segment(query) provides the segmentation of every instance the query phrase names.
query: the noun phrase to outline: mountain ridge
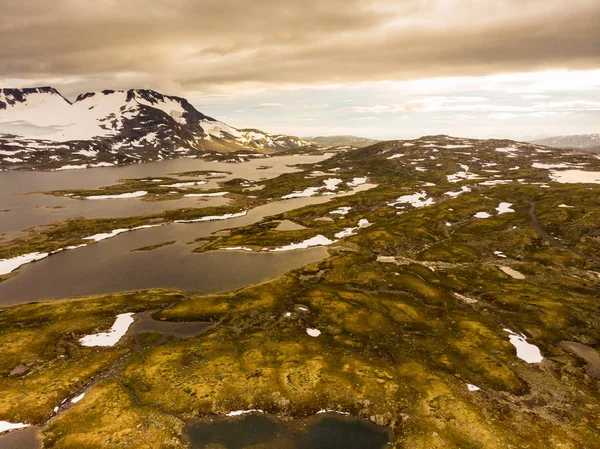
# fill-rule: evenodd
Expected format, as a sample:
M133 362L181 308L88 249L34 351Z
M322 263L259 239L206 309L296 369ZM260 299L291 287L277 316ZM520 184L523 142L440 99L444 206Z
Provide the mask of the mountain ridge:
M200 112L186 98L166 95L150 89L109 90L81 93L72 103L53 87L17 89L0 88L0 168L56 169L74 165L99 166L144 162L179 157L217 156L221 153L245 152L267 154L315 145L297 137L278 134L270 134L259 130L235 128Z
M331 146L349 146L357 148L368 146L376 143L380 142L380 140L350 135L334 135L330 136L311 136L303 138L308 141L324 145Z
M600 146L600 133L591 133L589 134L563 135L549 137L532 141L532 143L540 144L558 148L577 148L582 149Z
M0 109L7 109L7 106L13 104L17 101L23 101L23 96L32 94L37 93L49 93L58 95L64 99L67 103L72 104L72 102L65 97L56 89L50 86L42 86L44 87L28 88L0 88L0 93L4 95L4 101L0 99ZM11 98L6 97L7 93Z

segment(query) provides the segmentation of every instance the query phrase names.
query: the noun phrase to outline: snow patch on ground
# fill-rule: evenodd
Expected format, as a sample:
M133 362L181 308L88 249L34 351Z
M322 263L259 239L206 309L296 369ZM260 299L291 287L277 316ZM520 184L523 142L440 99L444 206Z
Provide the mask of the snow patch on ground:
M600 172L587 171L574 169L572 170L568 170L554 171L554 170L550 172L550 177L553 181L561 183L587 183L600 184Z
M71 398L71 403L77 403L83 399L85 395L85 392L77 396L72 399Z
M572 165L568 163L548 164L540 163L536 162L532 164L533 169L534 168L543 169L562 169L570 168L573 166Z
M138 192L133 192L114 195L101 195L89 196L84 199L91 200L117 199L136 198L145 196L149 192L145 191L136 191Z
M184 188L202 185L208 183L205 181L196 181L192 182L184 182L171 184L161 185L158 186L162 187L180 188Z
M76 154L81 155L87 157L93 157L97 156L98 152L98 151L91 150L87 150L83 149L75 152L72 154Z
M468 391L473 392L482 390L480 388L472 384L468 384L467 382L467 387Z
M79 340L82 346L92 347L101 346L101 347L114 346L125 334L130 326L134 321L133 317L134 313L126 313L117 315L115 322L108 332L88 335L83 337Z
M354 177L352 181L348 182L347 183L348 186L353 187L354 187L365 184L367 182L367 178L365 177Z
M355 228L345 228L345 229L339 232L334 235L336 239L341 239L348 236L352 235Z
M294 243L270 250L272 252L291 251L299 249L304 249L316 246L327 246L335 243L341 239L355 234L358 229L368 227L371 223L365 219L360 219L357 224L357 227L346 228L334 235L336 240L332 240L320 234L316 236L298 243Z
M264 411L259 409L251 409L249 410L241 410L228 412L225 416L230 417L242 416L243 415L253 413L264 413Z
M465 165L461 165L462 170L450 175L446 175L448 181L454 183L458 182L462 180L477 180L482 178L479 175L469 172L469 167Z
M117 165L117 162L110 163L108 162L100 162L95 164L90 164L86 167L89 168L110 167L112 167L115 165ZM85 168L84 166L83 168Z
M520 280L525 279L525 276L521 273L520 272L509 267L508 267L503 266L498 268L506 274L510 276L514 279L516 279Z
M282 199L289 199L314 196L315 195L323 190L336 191L338 185L344 181L338 178L331 178L323 181L325 185L320 187L309 187L302 191L296 191L282 197Z
M8 259L4 259L0 260L0 275L4 275L9 273L15 270L21 266L28 263L43 259L49 256L49 253L41 253L35 252Z
M535 363L539 363L544 359L538 347L529 343L527 343L525 335L521 334L521 335L516 334L515 332L507 328L502 329L509 334L509 340L512 345L516 348L517 352L517 357L531 364Z
M101 233L93 235L88 237L84 237L84 240L92 240L96 242L110 238L114 237L122 233L136 230L145 229L156 227L161 225L144 225L139 227L131 228L124 228L116 229L110 232L106 233Z
M505 147L501 148L496 148L496 152L512 154L511 155L519 151L519 149L514 147Z
M307 334L312 337L317 337L321 335L321 331L317 329L309 328L307 328L306 331Z
M310 197L315 195L320 192L323 188L324 187L311 187L307 188L303 191L297 191L287 195L283 195L282 199L290 199L304 197Z
M420 192L417 192L411 195L404 195L397 198L395 202L388 203L389 206L395 206L399 204L409 204L416 208L427 206L434 204L433 198L427 198L427 194L424 190Z
M75 170L78 169L84 169L89 167L86 165L67 165L60 167L53 170L54 171Z
M498 211L498 215L506 213L516 212L511 208L512 204L513 203L501 202L497 208L495 209Z
M19 423L12 423L5 421L0 421L0 434L13 430L15 430L24 428L29 427L29 424Z
M207 216L196 219L186 220L176 220L175 223L191 223L200 222L213 221L230 219L234 218L238 218L246 215L248 211L242 211L244 212L230 214L226 214L218 216Z
M270 250L272 252L291 251L299 249L305 249L310 247L319 246L324 246L329 245L335 243L334 241L320 234L316 236L303 241L298 243L294 243L277 248Z
M491 216L489 213L485 212L479 212L474 215L475 218L480 218L484 219L492 217Z
M323 181L327 190L333 190L331 191L337 190L337 186L344 181L338 178L330 178Z
M471 192L471 188L467 186L463 186L460 191L452 192L454 191L445 192L445 195L453 197L457 197L463 193L466 193Z
M473 146L469 144L456 144L454 145L448 145L440 146L440 148L451 149L465 148L469 148Z
M512 180L489 180L479 183L479 185L488 186L498 185L502 185L507 184L513 182Z
M209 193L189 194L185 194L184 197L216 197L223 196L229 193L229 192L224 191L222 192Z
M332 413L348 416L351 414L347 412L336 411L338 410L325 409L321 409L323 410L319 410L316 414Z
M344 216L347 215L352 208L350 207L341 207L337 209L330 212L328 213L331 214L336 214Z
M455 292L454 295L459 299L468 304L474 304L478 302L478 300L471 298L468 297Z

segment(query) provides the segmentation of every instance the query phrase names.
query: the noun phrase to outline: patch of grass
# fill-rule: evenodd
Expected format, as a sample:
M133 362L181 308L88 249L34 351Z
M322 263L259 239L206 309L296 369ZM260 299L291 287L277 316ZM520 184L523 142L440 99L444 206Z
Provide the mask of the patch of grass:
M7 308L0 308L0 407L0 419L13 422L42 423L52 414L52 410L91 379L110 368L118 359L132 350L134 342L127 338L114 347L90 348L81 346L77 340L85 335L110 329L118 313L135 312L165 307L184 298L182 293L162 290L149 290L140 292L116 294L70 300L58 300L53 302L29 304ZM29 370L25 375L16 377L8 375L18 365L28 366Z

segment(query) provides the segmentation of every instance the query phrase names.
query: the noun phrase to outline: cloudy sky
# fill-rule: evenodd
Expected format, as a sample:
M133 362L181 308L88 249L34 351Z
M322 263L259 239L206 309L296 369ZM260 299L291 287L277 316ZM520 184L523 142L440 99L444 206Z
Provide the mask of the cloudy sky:
M550 135L600 132L600 0L133 0L0 0L0 87L54 86L71 99L81 92L106 89L148 88L188 98L200 111L233 125L306 136L313 135L350 134L378 138L411 138L426 134L441 133L465 136L527 139Z

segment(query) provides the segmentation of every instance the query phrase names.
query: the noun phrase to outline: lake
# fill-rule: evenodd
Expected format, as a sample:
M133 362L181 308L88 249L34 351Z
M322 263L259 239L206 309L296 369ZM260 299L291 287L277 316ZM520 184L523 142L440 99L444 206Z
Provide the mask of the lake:
M212 293L234 289L260 282L327 257L327 251L323 246L296 251L272 253L257 253L222 251L194 253L193 249L199 246L190 242L230 228L249 225L265 218L308 205L327 202L335 198L373 187L365 183L350 192L327 196L305 197L275 201L249 210L245 216L221 221L190 223L176 223L130 232L78 249L61 252L40 261L22 266L16 276L0 283L0 305L11 305L44 300L160 287L207 293ZM128 169L128 176L142 176L138 171L149 165L153 174L200 167L181 166L197 160L178 160L116 168L84 170L94 172L98 170L117 171L122 174L91 175L86 185L101 183L124 176L121 170ZM12 190L23 188L20 176L36 180L38 186L58 175L60 182L71 185L75 182L84 182L79 170L74 173L76 180L69 180L64 172L8 172L0 173L0 179L6 175L14 176L18 186ZM211 166L211 170L237 170L236 177L242 174L255 177L266 170L256 170L256 163L227 164L202 162ZM291 161L289 157L261 160L261 164L277 162L278 169L284 170ZM132 251L139 248L173 241L177 243L150 251ZM75 203L92 203L110 204L137 200L107 200L97 202L63 199ZM43 200L55 197L41 196Z

